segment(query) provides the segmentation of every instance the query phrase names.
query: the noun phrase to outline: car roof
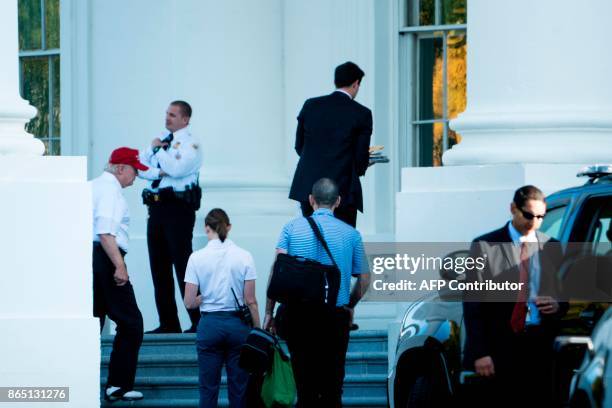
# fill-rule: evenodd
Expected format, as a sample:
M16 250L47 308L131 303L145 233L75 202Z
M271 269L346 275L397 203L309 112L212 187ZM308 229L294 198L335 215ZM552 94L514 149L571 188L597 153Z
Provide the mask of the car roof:
M554 201L560 199L582 194L589 193L599 193L612 192L612 178L608 177L604 177L593 183L592 180L587 181L585 184L578 186L567 188L554 193L548 196L546 200Z

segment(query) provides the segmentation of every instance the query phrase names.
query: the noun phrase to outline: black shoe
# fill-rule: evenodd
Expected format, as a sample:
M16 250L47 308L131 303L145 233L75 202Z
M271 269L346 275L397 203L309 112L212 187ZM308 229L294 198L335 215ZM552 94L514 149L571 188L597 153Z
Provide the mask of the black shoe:
M194 325L192 326L188 329L182 332L185 333L197 333L197 325Z
M157 328L149 331L146 331L145 334L165 334L178 333L182 333L181 329L180 328L176 329L171 329L165 328L161 326Z

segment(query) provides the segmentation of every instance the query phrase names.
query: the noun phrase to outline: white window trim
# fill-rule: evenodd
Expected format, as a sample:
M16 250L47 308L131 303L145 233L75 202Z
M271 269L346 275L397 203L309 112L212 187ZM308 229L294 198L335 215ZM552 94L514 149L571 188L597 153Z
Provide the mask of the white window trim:
M79 0L60 0L60 42L61 46L60 69L60 84L61 88L60 99L62 112L61 129L61 143L62 155L88 156L91 148L90 113L90 92L89 88L90 70L90 32L89 28L90 18L90 2Z

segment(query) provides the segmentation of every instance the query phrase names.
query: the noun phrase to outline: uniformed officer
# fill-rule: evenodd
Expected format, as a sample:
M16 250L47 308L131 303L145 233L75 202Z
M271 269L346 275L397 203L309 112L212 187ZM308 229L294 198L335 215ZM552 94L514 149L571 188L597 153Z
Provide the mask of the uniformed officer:
M140 163L137 150L123 147L113 151L104 173L92 181L93 217L93 276L94 316L99 317L101 330L104 324L105 317L109 316L117 325L116 334L110 358L105 398L111 401L122 400L135 400L144 398L141 392L133 390L139 350L143 339L143 319L136 302L133 288L130 282L124 257L128 250L128 237L129 215L127 203L122 193L122 189L133 184L137 170L146 171L147 167Z
M169 133L162 139L154 138L150 147L141 152L140 157L150 168L148 172L139 172L139 176L152 181L151 186L143 191L143 201L148 207L147 239L150 265L154 287L156 305L159 317L159 327L146 333L182 333L174 294L175 290L172 267L174 266L181 294L184 297L184 279L187 262L192 252L192 240L196 209L200 206L201 190L199 184L199 172L202 162L201 148L197 140L192 136L188 127L192 113L191 107L187 102L178 100L170 103L166 113L165 127ZM199 318L198 309L188 310L192 326L184 332L195 332Z

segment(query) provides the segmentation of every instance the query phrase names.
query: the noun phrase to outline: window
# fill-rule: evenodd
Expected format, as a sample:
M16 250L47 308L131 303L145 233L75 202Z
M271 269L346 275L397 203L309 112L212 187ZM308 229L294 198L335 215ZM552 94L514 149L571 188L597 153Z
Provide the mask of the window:
M18 0L19 48L20 95L38 109L38 114L26 126L27 131L43 141L46 155L61 155L60 96L60 0Z
M401 39L400 43L408 49L406 57L411 66L401 74L411 76L409 80L413 85L407 88L412 92L403 114L408 116L403 137L408 139L409 152L406 159L412 164L418 166L442 166L442 153L460 141L460 136L449 128L449 121L465 110L466 102L466 4L467 0L403 0L402 24L400 30Z
M540 228L540 231L558 240L560 239L562 222L567 209L567 204L555 207L548 210Z

